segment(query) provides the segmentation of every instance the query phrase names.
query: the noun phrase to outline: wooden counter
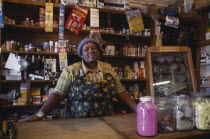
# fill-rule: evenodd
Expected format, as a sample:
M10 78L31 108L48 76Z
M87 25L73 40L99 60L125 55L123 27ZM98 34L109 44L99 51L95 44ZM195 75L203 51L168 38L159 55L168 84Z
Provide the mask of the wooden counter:
M130 114L118 115L114 115L101 118L114 129L122 135L128 139L149 139L147 138L156 139L210 139L210 131L201 131L197 130L181 132L175 132L167 134L158 134L157 136L153 137L143 137L138 135L136 131L136 114L132 113Z
M78 119L74 118L76 119L59 120L39 121L37 122L17 123L17 128L18 132L17 139L125 139L125 138L114 130L100 118L80 118Z
M144 137L137 135L136 128L136 114L132 113L133 114L127 114L115 115L99 118L81 118L62 120L41 121L37 122L25 123L17 123L18 133L17 139L127 139L144 139L148 138L155 139L210 139L210 131L201 131L197 130L182 132L176 132L168 134L159 134L154 137Z

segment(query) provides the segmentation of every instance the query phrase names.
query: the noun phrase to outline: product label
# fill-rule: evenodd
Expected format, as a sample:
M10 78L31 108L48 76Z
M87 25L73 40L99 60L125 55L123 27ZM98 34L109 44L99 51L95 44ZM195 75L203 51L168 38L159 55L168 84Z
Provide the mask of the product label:
M65 24L65 28L69 29L70 30L76 34L78 34L80 31L82 27L88 13L88 9L78 6L80 5L75 5L68 18Z
M60 4L60 8L59 21L59 40L63 40L64 38L64 20L65 6L62 4Z
M48 32L53 32L53 3L46 3L46 7L45 14L46 15L45 18L45 31Z
M144 26L140 10L132 10L134 11L129 11L125 12L129 27L130 31L130 33L133 33L138 32L144 30Z
M0 28L4 28L4 24L3 15L2 4L2 0L0 0Z

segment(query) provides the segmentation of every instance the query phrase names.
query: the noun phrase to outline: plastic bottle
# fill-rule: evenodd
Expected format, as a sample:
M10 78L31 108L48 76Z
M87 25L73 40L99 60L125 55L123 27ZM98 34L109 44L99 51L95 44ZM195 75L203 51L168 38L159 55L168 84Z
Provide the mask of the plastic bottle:
M154 99L150 96L146 96L144 97L140 97L140 101L137 106L137 133L142 136L153 136L157 135L157 107L153 100Z

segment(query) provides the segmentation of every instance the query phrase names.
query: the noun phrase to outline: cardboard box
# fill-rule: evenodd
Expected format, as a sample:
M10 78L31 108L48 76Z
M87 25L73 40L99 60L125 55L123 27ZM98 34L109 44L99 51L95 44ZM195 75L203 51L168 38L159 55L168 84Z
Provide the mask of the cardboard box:
M27 99L25 98L18 98L18 104L16 105L26 105L27 103Z
M41 94L41 88L32 88L31 91L31 96L40 96Z
M206 8L210 5L210 1L208 0L195 0L195 10L201 10Z

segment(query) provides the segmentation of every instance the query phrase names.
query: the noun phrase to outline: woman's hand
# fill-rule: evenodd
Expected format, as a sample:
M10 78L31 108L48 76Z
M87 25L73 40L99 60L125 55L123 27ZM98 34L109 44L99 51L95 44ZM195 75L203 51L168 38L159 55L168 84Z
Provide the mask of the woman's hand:
M36 115L32 115L28 117L23 119L19 120L19 122L33 122L41 120L41 118Z

